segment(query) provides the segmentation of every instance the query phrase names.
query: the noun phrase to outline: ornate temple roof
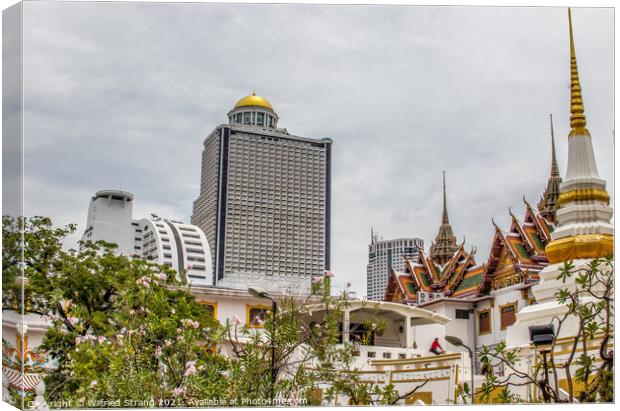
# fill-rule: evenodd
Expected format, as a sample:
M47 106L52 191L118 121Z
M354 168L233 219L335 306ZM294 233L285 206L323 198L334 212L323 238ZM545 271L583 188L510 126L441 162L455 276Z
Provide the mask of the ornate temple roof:
M540 213L536 212L524 198L526 208L524 218L522 222L509 210L512 221L508 231L504 231L492 220L495 230L488 259L485 268L485 284L481 292L486 292L520 283L527 284L535 283L539 279L538 274L548 263L545 253L545 247L550 240L553 227Z
M552 150L551 161L551 172L548 180L546 189L543 194L537 206L539 212L546 220L554 224L557 224L557 219L556 212L558 208L557 201L560 194L560 185L562 181L560 175L556 157L555 143L554 139L553 120L552 115L550 115L551 135L551 146Z
M435 262L443 266L454 254L459 247L457 244L452 228L449 222L446 199L445 170L443 173L443 206L442 221L437 235L430 248L430 258Z
M477 266L474 258L475 250L468 252L464 250L464 243L462 243L444 264L440 265L422 250L415 261L405 257L405 272L399 272L392 270L388 278L388 286L386 290L385 301L398 301L409 304L418 304L417 292L436 293L441 293L445 296L449 296L463 298L467 296L478 296L484 277L484 267Z

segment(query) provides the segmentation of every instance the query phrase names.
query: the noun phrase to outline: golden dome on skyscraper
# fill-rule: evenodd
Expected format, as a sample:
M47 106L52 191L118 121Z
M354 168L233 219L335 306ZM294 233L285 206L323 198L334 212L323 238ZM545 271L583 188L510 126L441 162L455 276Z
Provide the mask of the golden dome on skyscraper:
M254 92L250 95L246 96L242 98L235 104L234 108L245 107L261 107L269 109L273 111L273 107L265 98L258 96Z

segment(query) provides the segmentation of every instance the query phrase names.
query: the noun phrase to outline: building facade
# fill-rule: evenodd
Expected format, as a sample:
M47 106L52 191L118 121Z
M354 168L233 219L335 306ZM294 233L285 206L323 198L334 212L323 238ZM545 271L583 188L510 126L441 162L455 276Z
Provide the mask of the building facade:
M420 251L424 248L423 240L416 238L403 238L387 240L379 240L375 234L371 234L371 242L368 247L367 284L367 299L377 301L382 301L384 296L390 270L404 271L405 258L416 260Z
M141 253L141 248L136 231L136 227L132 220L133 212L133 203L134 197L131 193L119 190L100 190L91 197L87 217L86 228L82 236L83 241L89 240L95 242L101 240L117 244L117 249L120 254L127 256Z
M194 284L213 284L213 275L210 264L211 258L209 246L205 234L198 227L180 222L156 217L149 219L139 219L137 229L142 234L141 241L142 250L141 257L147 260L171 267L178 273L180 280Z
M207 238L200 228L193 225L161 218L152 213L151 218L133 219L133 194L118 190L100 190L91 198L88 214L86 228L82 236L82 241L104 241L118 245L117 252L122 255L141 258L159 264L169 266L177 272L179 280L193 284L213 284L214 280L211 265L211 256Z
M203 145L200 193L193 206L192 222L204 231L210 245L216 286L239 288L258 286L271 291L288 290L309 293L312 276L321 276L330 267L331 149L332 139L314 139L296 136L277 126L279 118L267 100L254 94L241 99L228 114L229 123L216 127L206 138Z

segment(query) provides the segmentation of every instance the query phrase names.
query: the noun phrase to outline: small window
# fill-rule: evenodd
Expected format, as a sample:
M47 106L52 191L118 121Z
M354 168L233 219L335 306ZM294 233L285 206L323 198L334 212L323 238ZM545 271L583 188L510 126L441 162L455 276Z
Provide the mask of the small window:
M264 125L264 113L257 113L257 124L260 125Z
M376 357L376 353L374 352L369 351L368 353L367 351L367 357L370 358L374 358Z
M383 358L386 359L391 359L391 353L389 352L384 352L383 354Z
M240 124L242 121L242 113L237 113L236 116L236 122Z
M249 112L245 112L244 115L244 119L243 123L246 124L251 124L251 113Z
M260 328L264 327L264 324L270 311L270 308L266 306L254 306L246 305L246 325L250 327L256 328Z
M458 319L469 319L469 310L460 309L456 309L455 312L455 318Z
M491 327L490 310L483 310L485 311L481 311L478 313L479 321L479 334L483 334L490 333L491 331Z
M501 326L502 331L516 322L516 309L517 305L516 302L504 306L500 306L500 312L501 318L500 317Z
M215 302L199 302L200 305L208 311L212 319L217 319L217 303Z

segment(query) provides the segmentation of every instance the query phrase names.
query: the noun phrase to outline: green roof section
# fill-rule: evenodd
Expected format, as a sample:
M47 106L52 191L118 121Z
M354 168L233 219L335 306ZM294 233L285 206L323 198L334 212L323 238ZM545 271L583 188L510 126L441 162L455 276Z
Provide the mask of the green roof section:
M463 279L455 290L455 292L457 292L471 288L479 285L481 282L483 278L483 272L479 273Z

